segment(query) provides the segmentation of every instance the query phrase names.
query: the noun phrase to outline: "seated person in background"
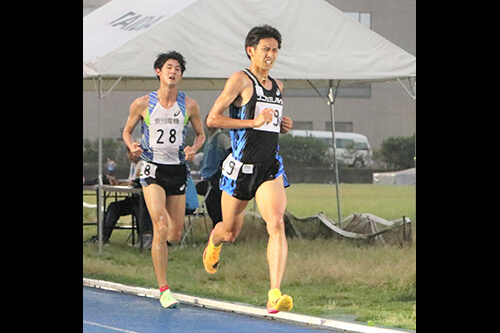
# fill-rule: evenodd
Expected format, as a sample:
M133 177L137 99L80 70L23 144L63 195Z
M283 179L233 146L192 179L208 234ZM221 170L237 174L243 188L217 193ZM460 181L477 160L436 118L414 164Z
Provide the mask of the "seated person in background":
M213 228L218 222L222 221L221 200L222 191L220 190L219 183L223 162L231 151L231 143L229 137L220 129L207 127L209 136L205 143L201 172L202 180L208 180L211 184L211 189L206 200L207 211L213 223Z

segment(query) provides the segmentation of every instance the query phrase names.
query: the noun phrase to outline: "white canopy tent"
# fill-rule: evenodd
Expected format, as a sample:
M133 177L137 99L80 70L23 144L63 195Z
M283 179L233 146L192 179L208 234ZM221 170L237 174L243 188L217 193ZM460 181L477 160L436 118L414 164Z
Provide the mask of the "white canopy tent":
M329 80L341 80L343 85L352 81L384 81L416 77L416 58L323 0L141 0L113 0L83 18L83 79L98 78L109 80L108 87L120 80L114 89L143 90L147 85L156 88L157 81L152 65L158 53L174 49L182 53L188 61L182 89L220 89L223 83L232 73L248 66L249 62L244 51L244 39L249 30L256 25L269 24L275 27L282 33L283 41L278 60L271 72L272 76L286 81L285 89L301 86L310 88L308 80L316 87L329 85ZM93 84L84 79L84 89L95 89Z
M222 89L224 82L231 74L248 66L249 62L244 49L244 40L249 30L256 25L269 24L281 31L283 40L278 59L270 75L284 81L285 89L329 87L328 103L330 104L332 122L334 126L334 80L336 86L357 82L374 82L399 80L408 92L413 95L413 80L416 76L416 58L323 0L118 0L113 0L83 18L83 90L97 90L99 100L113 90L157 90L158 82L152 65L158 53L175 50L183 54L187 61L187 68L180 86L181 90L193 90ZM335 162L338 215L341 220L338 186L338 170ZM99 177L102 178L102 143L99 139ZM408 79L409 89L401 82ZM333 142L335 142L335 129L333 125Z
M397 185L416 185L416 168L411 168L404 170L391 172L379 173L373 173L373 184Z

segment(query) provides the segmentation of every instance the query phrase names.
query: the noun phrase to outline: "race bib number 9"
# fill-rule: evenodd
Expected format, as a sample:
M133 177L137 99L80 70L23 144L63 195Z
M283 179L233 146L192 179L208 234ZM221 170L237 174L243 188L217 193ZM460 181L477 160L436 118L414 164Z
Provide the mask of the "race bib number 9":
M235 180L237 180L240 171L244 174L253 174L253 164L244 164L241 162L236 160L232 155L233 154L229 154L227 158L224 161L222 167L222 174L230 179Z
M272 121L268 123L253 129L257 130L278 133L280 133L283 105L274 104L263 102L257 102L255 109L255 115L254 119L257 118L262 111L269 108L273 110L274 113Z
M242 162L238 161L233 158L232 154L229 154L227 158L224 161L222 167L222 174L230 179L235 180L237 180L238 175L241 167L243 164Z

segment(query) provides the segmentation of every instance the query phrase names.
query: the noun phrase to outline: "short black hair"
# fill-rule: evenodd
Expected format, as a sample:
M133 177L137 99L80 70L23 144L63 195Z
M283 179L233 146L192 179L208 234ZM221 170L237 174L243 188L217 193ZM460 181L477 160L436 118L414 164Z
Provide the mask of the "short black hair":
M250 57L246 51L248 46L256 47L259 43L261 39L270 38L275 38L278 43L278 48L281 49L281 45L282 39L280 32L275 28L268 25L261 26L257 26L251 29L248 33L245 40L245 52L250 60Z
M157 57L156 61L154 63L154 69L156 70L157 68L161 70L166 62L170 59L173 59L178 61L181 67L181 73L183 74L186 68L186 63L185 59L182 54L176 51L170 51L167 53L160 53ZM158 75L157 74L158 79L160 79Z

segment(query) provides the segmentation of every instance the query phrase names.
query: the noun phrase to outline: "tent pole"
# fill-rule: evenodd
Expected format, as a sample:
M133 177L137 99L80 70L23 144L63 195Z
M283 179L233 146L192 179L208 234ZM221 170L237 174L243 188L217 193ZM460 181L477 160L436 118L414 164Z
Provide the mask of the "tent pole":
M329 87L328 104L330 105L330 109L332 126L332 133L333 151L333 155L335 175L335 179L336 197L337 201L338 223L341 228L341 220L342 222L341 216L340 199L338 186L339 180L338 168L338 164L336 156L336 145L335 128L334 105L340 82L338 79L334 96L333 91L333 80L329 80Z
M119 77L117 80L106 93L103 93L103 85L102 76L98 76L98 84L96 88L97 92L98 102L98 166L98 214L97 218L98 222L98 235L99 253L102 253L103 242L103 238L104 208L104 194L102 190L103 180L103 163L102 134L101 117L102 109L102 101L117 85L121 81L123 77Z
M97 215L98 223L98 237L99 253L102 253L103 241L103 237L104 207L103 192L102 190L103 180L102 163L103 165L102 156L102 132L101 119L102 105L101 101L104 97L102 93L102 78L103 77L99 76L98 87L97 96L98 94L98 217Z
M124 77L120 76L117 80L104 95L102 95L102 97L103 99L109 95L112 91L118 84L122 79ZM102 94L102 90L101 93Z
M413 100L416 100L416 93L415 89L414 89L412 84L411 79L412 78L408 77L408 81L410 88L410 89L407 88L400 78L397 78L397 80L405 90L410 96Z

